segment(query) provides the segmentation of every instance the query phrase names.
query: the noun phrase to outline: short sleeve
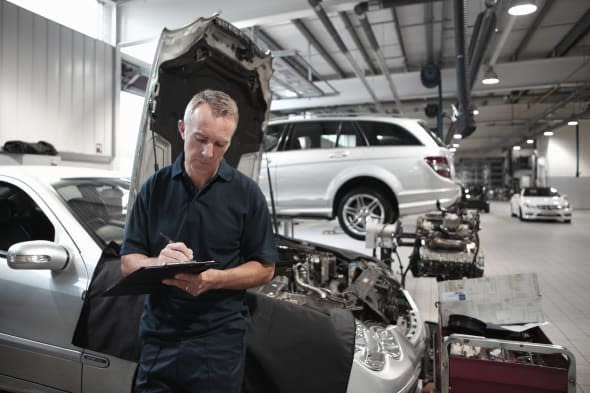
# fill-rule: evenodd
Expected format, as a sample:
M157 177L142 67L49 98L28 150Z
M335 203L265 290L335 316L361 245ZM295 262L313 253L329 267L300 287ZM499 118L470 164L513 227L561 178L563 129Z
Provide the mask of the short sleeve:
M139 192L131 211L125 229L125 234L120 253L121 256L133 253L137 253L150 256L148 238L148 204L149 200L148 195L148 182L145 182Z
M253 260L266 264L278 262L279 257L275 242L268 206L262 192L255 182L250 183L249 198L249 207L245 222L241 245L241 251L242 255L246 261Z

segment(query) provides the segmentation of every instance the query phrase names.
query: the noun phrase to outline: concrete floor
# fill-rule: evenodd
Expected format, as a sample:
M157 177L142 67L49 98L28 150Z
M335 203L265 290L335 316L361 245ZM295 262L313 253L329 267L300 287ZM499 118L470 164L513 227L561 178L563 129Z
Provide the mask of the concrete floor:
M578 393L590 393L590 211L575 211L571 224L551 222L522 222L511 216L508 202L492 202L490 214L481 214L482 229L480 233L481 246L485 254L485 276L519 273L536 272L541 290L544 315L549 324L542 328L553 343L568 348L576 356ZM364 248L364 242L354 240L343 233L339 227L337 221L314 221L300 220L293 227L294 237L354 250L369 254L372 250ZM436 321L437 315L434 303L438 298L437 284L434 278L414 278L409 272L405 287L411 292L425 320ZM402 218L403 227L410 231L414 228L416 215ZM404 266L408 262L409 248L398 249Z

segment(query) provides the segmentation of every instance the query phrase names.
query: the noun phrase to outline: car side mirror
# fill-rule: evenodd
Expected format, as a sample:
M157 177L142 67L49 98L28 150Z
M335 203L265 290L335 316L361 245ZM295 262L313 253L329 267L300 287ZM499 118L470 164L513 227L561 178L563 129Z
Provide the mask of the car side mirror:
M62 270L66 267L70 257L65 247L49 241L40 240L15 243L9 249L7 255L7 261L9 266L13 269L54 270Z

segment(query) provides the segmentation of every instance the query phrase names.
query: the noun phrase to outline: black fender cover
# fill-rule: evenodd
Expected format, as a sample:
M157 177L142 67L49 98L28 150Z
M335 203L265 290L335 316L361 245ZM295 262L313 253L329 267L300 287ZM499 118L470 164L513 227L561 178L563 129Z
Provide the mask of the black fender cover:
M354 316L350 311L338 308L320 309L293 304L248 291L247 301L252 319L247 334L247 351L243 393L302 393L317 392L346 393L354 354L355 330ZM72 342L76 346L128 360L138 362L142 343L138 335L139 318L143 309L144 295L136 295L105 297L101 296L103 292L121 279L120 260L115 250L107 248L96 268L86 296Z

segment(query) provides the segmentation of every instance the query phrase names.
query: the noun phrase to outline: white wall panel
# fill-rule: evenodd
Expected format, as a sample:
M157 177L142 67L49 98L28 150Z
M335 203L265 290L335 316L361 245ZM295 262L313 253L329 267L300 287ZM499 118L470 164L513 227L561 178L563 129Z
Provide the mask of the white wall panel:
M18 7L4 0L0 0L0 145L9 140L21 140L29 142L44 140L53 144L58 151L80 153L87 156L91 162L94 155L108 157L112 155L114 88L115 84L114 59L115 48ZM96 143L102 145L102 153L96 153Z
M575 126L563 126L553 131L554 136L539 138L538 143L539 156L544 158L547 178L543 180L545 185L556 187L562 193L566 193L575 209L590 209L590 175L590 140L587 135L590 128L590 120L581 120L579 126L579 167L580 177L576 177L576 145Z

